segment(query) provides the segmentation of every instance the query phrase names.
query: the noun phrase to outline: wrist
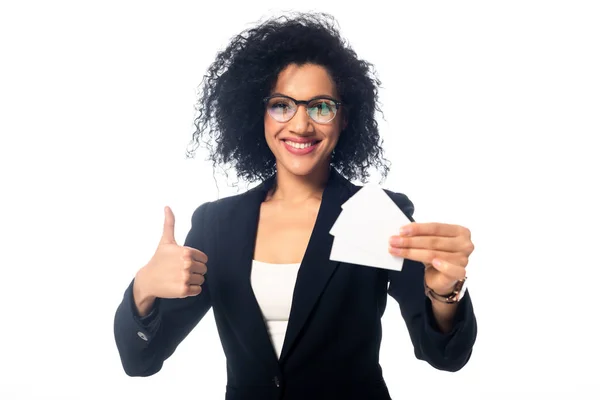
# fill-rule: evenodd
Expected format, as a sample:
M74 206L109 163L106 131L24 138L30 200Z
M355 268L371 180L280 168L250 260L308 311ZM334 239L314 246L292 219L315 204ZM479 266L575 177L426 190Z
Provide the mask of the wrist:
M441 333L446 333L450 332L453 326L454 319L457 311L458 303L450 304L439 301L433 300L431 302L431 308L435 322L438 328Z
M444 296L444 297L449 296L453 293L454 287L457 285L455 284L449 287L439 288L434 287L432 286L428 286L426 283L426 289L428 289L438 296Z
M426 281L424 281L425 292L426 296L430 298L435 303L439 302L443 304L454 304L460 301L464 295L466 290L466 277L461 280L457 281L453 287L448 290L446 289L439 290L428 286Z
M133 288L133 296L135 305L139 316L143 317L149 314L156 299L156 296L152 295L148 288L146 281L146 272L145 267L138 271L134 279Z

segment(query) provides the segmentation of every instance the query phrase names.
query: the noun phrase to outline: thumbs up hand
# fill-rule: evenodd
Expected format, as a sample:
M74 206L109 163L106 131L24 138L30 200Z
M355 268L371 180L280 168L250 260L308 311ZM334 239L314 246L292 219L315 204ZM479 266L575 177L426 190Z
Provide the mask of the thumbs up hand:
M178 245L174 236L174 226L175 220L172 210L166 206L163 233L155 253L148 264L138 271L134 283L134 296L138 310L143 315L151 306L155 298L181 298L198 295L202 290L201 285L205 282L204 275L207 271L206 264L208 260L206 254L194 248Z

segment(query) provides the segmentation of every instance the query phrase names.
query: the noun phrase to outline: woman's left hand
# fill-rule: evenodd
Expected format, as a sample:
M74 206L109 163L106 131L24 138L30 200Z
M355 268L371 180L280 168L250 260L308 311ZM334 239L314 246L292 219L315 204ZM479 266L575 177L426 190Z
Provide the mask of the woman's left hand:
M470 256L474 249L469 229L462 226L438 223L412 223L401 228L400 235L391 237L389 252L393 255L423 263L425 267L425 284L435 292L441 295L449 294L454 288L457 282L466 277L466 268Z

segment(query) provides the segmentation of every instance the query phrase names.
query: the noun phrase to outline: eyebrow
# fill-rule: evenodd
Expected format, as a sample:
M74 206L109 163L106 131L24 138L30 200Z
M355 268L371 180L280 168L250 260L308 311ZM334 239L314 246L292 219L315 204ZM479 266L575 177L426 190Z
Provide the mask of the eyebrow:
M338 101L338 99L328 94L319 94L308 99L305 101L309 101L317 99L326 99ZM276 92L271 94L271 96L280 96L287 97L295 99L294 97L278 92Z

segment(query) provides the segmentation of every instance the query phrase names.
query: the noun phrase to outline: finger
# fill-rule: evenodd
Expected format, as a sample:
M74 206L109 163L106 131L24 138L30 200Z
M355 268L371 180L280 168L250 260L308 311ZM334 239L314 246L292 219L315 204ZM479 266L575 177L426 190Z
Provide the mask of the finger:
M206 264L202 263L199 262L188 258L183 260L183 268L184 272L189 273L193 273L205 275L207 271L207 268Z
M191 260L203 263L207 263L208 262L208 258L206 254L199 250L190 247L184 246L183 248L183 252L182 256L184 260L187 259L191 259Z
M204 275L207 273L207 268L206 264L193 261L189 269L190 272L192 273Z
M195 296L199 295L202 291L202 286L198 285L188 285L186 292L187 296Z
M466 278L466 268L456 265L445 260L438 258L432 259L432 266L443 274L456 280L460 280Z
M160 242L162 244L176 244L174 233L174 226L175 220L174 215L172 211L168 205L164 208L165 216L162 236Z
M464 228L458 225L445 224L441 223L412 223L402 227L400 231L400 236L429 236L452 237L460 236L466 228Z
M461 239L454 237L424 236L411 237L397 236L392 236L390 239L390 246L398 248L426 249L449 252L456 252L461 250Z
M200 274L195 273L191 273L188 279L188 285L200 285L204 284L205 280L204 276Z
M431 264L434 258L439 258L460 265L464 257L459 253L429 250L424 249L402 248L393 247L389 246L389 252L393 255L412 260L426 264Z

